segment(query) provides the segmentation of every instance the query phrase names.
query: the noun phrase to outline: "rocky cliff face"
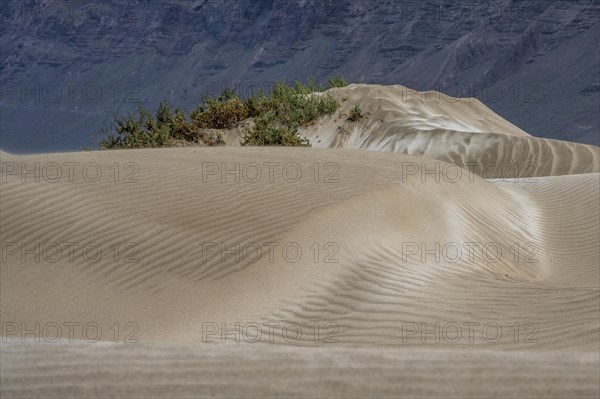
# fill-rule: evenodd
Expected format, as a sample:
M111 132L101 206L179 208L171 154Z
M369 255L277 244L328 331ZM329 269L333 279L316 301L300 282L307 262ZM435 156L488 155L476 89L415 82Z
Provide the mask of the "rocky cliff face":
M0 0L2 22L0 26L1 128L2 148L11 151L40 151L77 149L92 143L89 135L110 121L113 113L127 112L140 102L153 107L163 98L188 109L225 83L247 92L258 87L266 88L275 80L291 81L313 75L320 81L337 74L367 83L402 84L418 90L436 89L458 97L475 96L499 114L533 135L599 144L600 77L599 32L600 8L596 0L522 0L473 1L431 0L426 1L290 0L171 0L161 1Z

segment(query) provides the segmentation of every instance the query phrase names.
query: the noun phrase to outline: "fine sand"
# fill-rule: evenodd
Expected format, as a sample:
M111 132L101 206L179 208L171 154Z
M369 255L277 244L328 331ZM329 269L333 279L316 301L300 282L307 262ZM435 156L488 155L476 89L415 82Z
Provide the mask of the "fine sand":
M361 397L598 397L600 390L600 151L596 147L530 137L474 99L429 101L399 86L354 85L334 92L344 100L341 111L304 130L314 148L179 148L12 156L2 151L0 309L2 328L0 391L2 397L324 396ZM357 103L368 113L363 120L352 124L342 115Z

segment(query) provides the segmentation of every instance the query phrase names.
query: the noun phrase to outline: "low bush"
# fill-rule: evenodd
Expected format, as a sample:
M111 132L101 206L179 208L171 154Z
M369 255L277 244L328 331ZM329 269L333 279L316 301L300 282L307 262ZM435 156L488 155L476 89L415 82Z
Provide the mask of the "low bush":
M228 89L225 89L224 93L219 97L215 99L207 99L205 102L206 107L203 111L195 114L193 119L196 125L201 128L224 129L230 129L249 117L249 112L246 106L237 95Z
M308 140L300 136L298 129L316 122L320 117L334 113L339 107L338 101L328 94L316 93L325 89L318 86L313 78L309 78L306 85L298 81L291 85L280 82L275 83L267 95L260 91L242 99L232 90L228 88L223 89L221 95L215 98L207 98L188 115L178 109L174 109L166 102L161 102L154 115L146 108L139 106L137 112L121 116L114 115L114 124L100 131L102 138L99 143L102 149L125 148L162 147L177 145L180 142L201 143L208 145L223 144L221 134L207 133L203 129L230 129L236 127L249 118L254 120L253 126L244 129L241 145L250 145L306 146L310 144ZM347 86L346 81L340 77L329 78L329 88Z
M136 113L132 113L122 116L115 115L113 124L108 128L102 129L99 144L102 149L127 148L149 148L174 146L179 142L201 142L206 145L223 144L222 136L207 135L198 125L188 120L185 114L181 110L173 109L167 102L160 102L154 116L151 111L139 105Z
M329 79L328 84L330 89L331 88L339 88L348 86L348 84L344 78L340 76L336 76L334 77Z
M310 78L306 86L297 81L292 87L280 82L275 83L268 96L261 95L257 98L253 98L248 101L252 110L250 114L255 115L255 122L254 126L246 130L241 142L242 145L268 145L291 146L306 146L310 145L309 141L300 136L298 129L309 125L325 115L332 114L339 107L339 103L328 94L315 94L315 81Z
M282 124L278 122L274 112L270 112L260 116L255 119L255 123L253 127L245 130L241 143L242 145L265 146L310 146L310 142L299 134L298 130Z
M173 138L167 126L153 117L151 111L139 106L136 114L130 113L125 116L114 116L114 122L110 129L102 129L103 137L99 144L102 149L123 148L136 148L169 146L173 144ZM160 111L156 111L158 116Z
M351 122L356 122L363 118L365 116L357 103L351 110L349 115L348 116L348 120L353 121Z

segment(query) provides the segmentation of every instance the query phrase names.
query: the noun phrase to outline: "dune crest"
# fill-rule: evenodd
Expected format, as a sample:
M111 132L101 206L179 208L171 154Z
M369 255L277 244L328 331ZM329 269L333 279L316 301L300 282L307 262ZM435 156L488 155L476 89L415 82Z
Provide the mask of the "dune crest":
M421 172L434 169L435 162L412 156L357 151L273 148L203 148L123 151L14 157L20 161L97 163L105 171L115 164L135 163L140 170L135 184L116 184L112 177L89 184L76 174L76 183L23 182L15 175L3 175L2 200L2 242L95 242L101 249L131 242L137 244L136 263L117 262L109 255L91 263L83 254L53 263L13 253L2 263L2 319L27 322L100 317L106 325L112 320L137 320L144 340L201 340L202 323L283 320L308 326L317 319L338 324L340 343L398 345L403 323L413 322L448 323L457 318L488 323L537 323L539 341L526 348L598 349L597 310L598 290L598 173L540 178L518 182L491 182L470 174L433 176ZM241 175L206 172L202 166L260 165L267 160L281 165L294 164L305 174L294 183L280 171L255 183ZM304 254L298 260L288 260L282 250L288 243ZM334 180L326 181L325 164L335 165ZM475 298L502 298L502 307ZM577 338L561 325L578 324ZM509 335L495 347L512 347ZM321 174L315 181L314 164L320 165ZM464 243L478 243L470 254ZM566 312L577 302L578 312ZM492 242L492 253L482 252ZM315 242L320 252L315 261Z
M340 116L327 118L304 131L317 148L232 147L197 147L25 155L1 154L0 227L0 317L2 324L1 396L5 397L95 397L99 385L115 396L206 396L347 394L482 397L493 393L499 397L548 396L597 397L600 342L600 174L597 147L534 138L498 117L477 101L424 104L413 99L398 101L403 88L354 85L335 92L346 97ZM368 114L345 135L333 128L346 120L343 114L358 100ZM431 380L419 378L423 371L451 383L428 385ZM267 375L249 371L266 362L273 367ZM197 372L213 376L199 385ZM332 365L343 373L331 374Z
M341 106L334 114L320 118L317 123L300 129L301 135L310 140L311 146L317 148L336 148L382 152L390 152L424 157L458 165L472 170L476 174L487 179L538 177L600 172L600 148L591 145L534 137L501 117L476 98L455 98L436 91L418 92L400 85L387 86L367 84L353 84L342 88L335 88L314 95L331 95L339 101ZM226 145L237 147L243 134L243 127L221 131ZM360 120L352 122L348 119L352 109L358 104L364 115Z
M327 91L340 101L341 107L335 114L322 118L318 123L301 129L301 134L310 140L312 146L318 148L333 148L358 149L381 152L390 152L421 156L472 168L475 173L486 178L534 177L596 172L600 171L600 149L596 146L533 137L501 117L475 98L455 98L439 92L418 92L400 85L390 86L354 84L346 87L331 89ZM227 145L239 146L241 129L225 132L224 137ZM355 105L359 106L365 115L361 120L354 122L348 120L348 116Z
M301 130L302 135L309 139L313 147L359 149L382 152L393 152L426 157L465 166L470 165L477 174L487 178L534 177L595 172L600 171L600 149L594 146L533 137L501 117L475 98L455 98L439 92L418 92L399 85L390 86L354 84L344 88L331 89L327 91L341 102L341 108L333 115L322 118L318 123ZM365 117L356 122L348 121L348 115L356 104L362 109Z

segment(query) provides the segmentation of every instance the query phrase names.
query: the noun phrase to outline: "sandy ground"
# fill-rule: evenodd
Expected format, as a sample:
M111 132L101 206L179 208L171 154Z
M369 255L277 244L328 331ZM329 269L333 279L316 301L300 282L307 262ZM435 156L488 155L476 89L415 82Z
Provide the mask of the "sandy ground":
M400 87L354 85L336 94L347 98L338 116L327 118L305 132L312 142L318 133L323 148L185 148L12 156L3 152L0 199L2 255L0 273L0 317L2 324L0 391L3 397L297 396L490 397L597 397L600 392L600 154L597 147L534 138L498 117L478 101L432 102L399 97ZM358 100L369 114L344 140L333 127Z

